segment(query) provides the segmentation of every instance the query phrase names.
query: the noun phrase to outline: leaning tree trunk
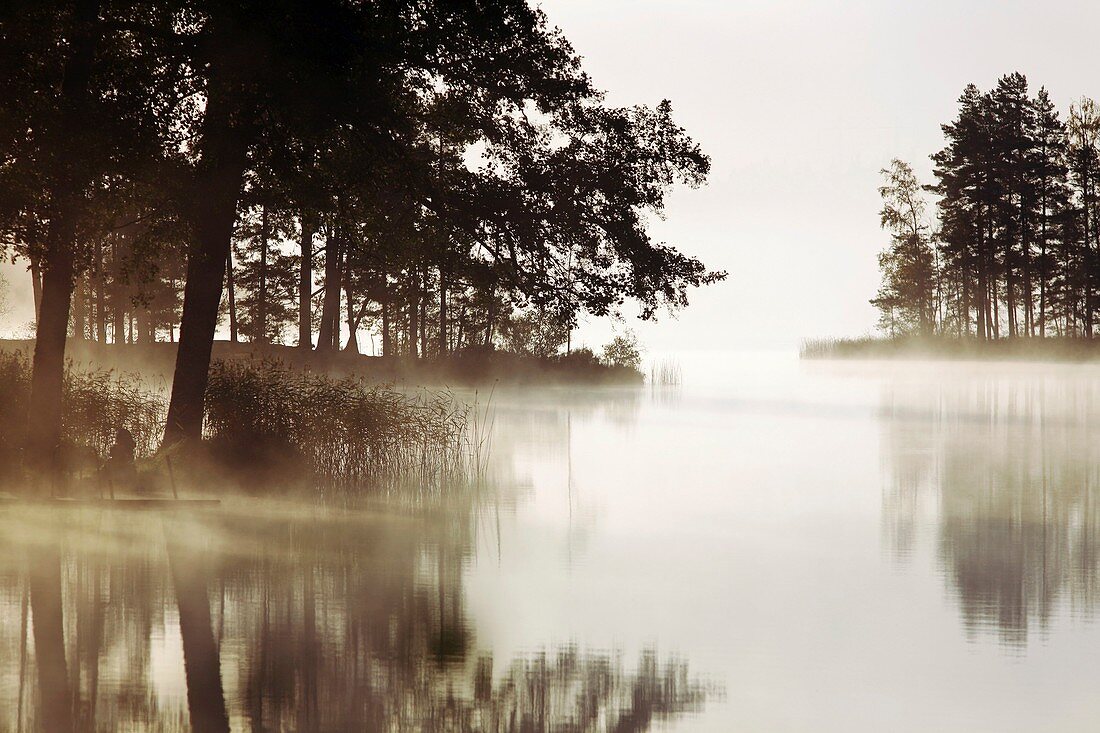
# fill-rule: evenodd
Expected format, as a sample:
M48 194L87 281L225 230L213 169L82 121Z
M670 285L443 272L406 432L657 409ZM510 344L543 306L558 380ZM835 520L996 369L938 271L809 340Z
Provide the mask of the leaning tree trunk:
M227 267L238 200L244 180L249 136L238 124L236 111L230 109L232 92L212 73L203 130L201 167L196 187L196 205L193 216L193 237L189 245L187 274L177 356L164 438L164 447L184 440L197 440L201 435L205 392L222 291L223 277Z
M35 255L30 255L30 270L32 278L32 289L36 327L39 319L42 294L42 270L39 257Z
M37 324L27 428L27 460L38 468L54 467L61 430L61 407L65 345L73 286L76 224L76 213L81 186L76 168L84 148L77 140L87 106L91 73L96 51L99 8L99 0L80 0L75 4L73 36L59 93L60 119L53 133L59 170L51 192L50 220L47 232L41 300Z

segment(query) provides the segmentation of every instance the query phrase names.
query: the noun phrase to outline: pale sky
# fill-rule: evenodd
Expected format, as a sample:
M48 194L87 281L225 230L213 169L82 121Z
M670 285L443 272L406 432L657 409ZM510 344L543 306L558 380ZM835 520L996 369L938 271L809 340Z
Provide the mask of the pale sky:
M746 0L542 0L542 7L584 58L586 69L614 104L673 102L676 117L714 160L710 182L703 190L680 190L672 197L666 219L653 225L659 237L730 273L729 281L695 293L690 309L652 325L629 322L650 352L796 345L804 337L866 334L874 327L875 312L868 304L878 285L875 255L887 239L877 224L879 172L895 155L909 161L925 182L931 181L930 154L943 146L939 125L954 117L955 101L968 81L988 90L1004 72L1025 72L1034 90L1046 84L1064 117L1070 101L1084 95L1100 97L1100 79L1094 59L1100 4L1083 1L1028 2L997 0L898 2L891 0ZM607 323L585 325L573 343L603 344L611 330ZM29 292L29 277L23 268L2 268L16 295ZM8 322L27 323L31 311L14 307Z
M1071 99L1100 95L1095 48L1100 2L941 1L651 0L542 0L543 9L585 59L585 67L614 104L655 103L670 97L678 120L713 158L713 172L707 188L675 194L666 219L654 228L666 240L730 273L729 281L697 293L680 318L634 329L651 350L667 351L744 346L792 346L804 337L863 334L873 329L877 314L868 303L879 285L875 255L887 239L877 224L879 172L894 156L908 160L926 183L932 179L929 155L943 146L939 125L954 118L956 100L968 81L990 89L1000 75L1018 70L1027 76L1034 91L1045 84L1065 117ZM603 330L589 327L585 336L599 344Z

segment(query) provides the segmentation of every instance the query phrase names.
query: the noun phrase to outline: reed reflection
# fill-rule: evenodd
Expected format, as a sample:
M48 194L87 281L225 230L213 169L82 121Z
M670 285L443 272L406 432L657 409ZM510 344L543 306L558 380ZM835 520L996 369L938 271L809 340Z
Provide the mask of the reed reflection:
M661 659L649 651L633 664L610 653L588 653L569 647L503 661L479 651L463 593L463 570L474 545L475 522L456 520L454 513L398 516L270 509L258 516L253 504L247 514L223 510L195 516L35 511L0 519L0 536L12 550L0 563L0 649L26 648L26 653L0 657L0 730L115 730L138 728L165 730L582 730L594 727L626 731L647 729L653 721L700 710L710 689L690 676L686 661ZM25 601L31 623L17 624Z
M883 454L889 482L884 492L884 528L895 557L906 558L913 552L925 510L934 515L936 556L958 603L966 630L972 637L984 629L993 629L1004 644L1022 648L1033 631L1045 632L1060 612L1090 619L1095 614L1100 586L1100 464L1095 447L1100 435L1100 390L1091 379L1014 379L891 385L882 397Z

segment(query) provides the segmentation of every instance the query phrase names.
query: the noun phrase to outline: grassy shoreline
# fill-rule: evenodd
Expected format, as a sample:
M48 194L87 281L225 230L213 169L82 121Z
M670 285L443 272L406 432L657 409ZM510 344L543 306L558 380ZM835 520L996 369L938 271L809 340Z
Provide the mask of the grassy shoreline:
M275 360L290 367L306 369L336 377L353 376L374 382L427 386L477 386L495 383L518 385L624 385L641 384L644 378L640 370L608 366L593 359L584 351L547 359L501 351L471 350L457 352L441 359L422 359L379 357L341 352L321 353L289 346L235 343L214 341L212 359L217 362ZM172 380L177 344L164 342L140 344L103 344L93 341L69 339L66 355L76 364L129 372L139 372L148 377ZM33 355L34 340L0 339L0 353L20 352Z
M1002 339L985 342L974 338L944 337L911 337L889 338L861 337L857 338L805 339L800 348L800 358L810 360L923 360L964 361L1010 361L1064 363L1100 363L1100 339L1091 339L1059 337Z

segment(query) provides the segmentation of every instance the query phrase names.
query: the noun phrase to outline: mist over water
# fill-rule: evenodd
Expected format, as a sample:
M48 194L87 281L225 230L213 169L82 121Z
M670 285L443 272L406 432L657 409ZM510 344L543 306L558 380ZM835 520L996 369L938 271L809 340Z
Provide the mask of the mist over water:
M0 728L34 730L56 685L67 685L79 702L73 714L84 729L187 729L197 715L220 715L210 691L220 682L232 729L509 729L512 720L555 729L790 730L1086 730L1097 714L1091 650L1096 649L1100 522L1096 441L1100 423L1100 368L1025 364L801 363L790 353L682 354L683 387L496 389L488 408L493 435L484 486L445 511L340 510L264 501L175 514L9 510L0 521L5 552L0 578ZM60 680L40 671L34 624L59 613L68 672Z

